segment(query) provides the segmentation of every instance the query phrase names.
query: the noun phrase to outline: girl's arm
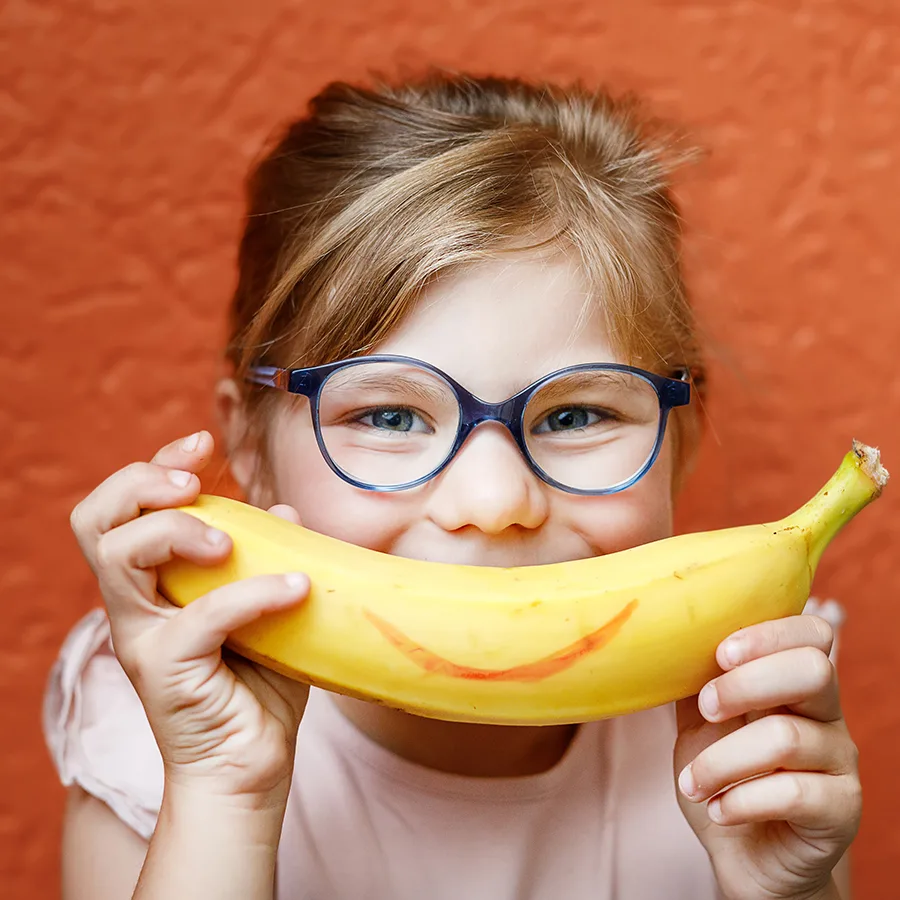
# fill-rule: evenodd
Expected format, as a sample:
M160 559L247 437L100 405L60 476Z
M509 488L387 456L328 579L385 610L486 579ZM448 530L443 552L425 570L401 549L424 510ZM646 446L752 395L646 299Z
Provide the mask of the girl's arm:
M850 863L850 852L849 848L835 867L832 874L835 885L840 893L841 900L851 900Z
M162 448L150 463L131 464L103 482L73 510L72 525L89 565L96 574L107 609L115 654L140 698L163 761L165 780L162 806L133 895L141 900L272 899L275 857L292 776L297 731L306 703L308 688L221 650L228 634L268 613L295 606L308 594L309 580L300 573L264 576L227 585L177 610L158 593L156 567L178 557L203 565L223 562L231 552L230 539L176 508L193 501L200 492L199 472L211 456L213 440L204 432ZM74 882L70 900L104 897L87 884L100 882L111 900L130 897L141 856L131 838L90 807L97 816L87 830L66 828L77 846L66 851ZM102 831L106 826L128 860L121 865ZM273 507L273 512L296 520L295 510Z
M166 900L207 897L219 900L271 900L274 896L275 863L284 812L284 798L262 800L219 796L167 784L159 818L134 895L135 900Z
M62 855L62 900L124 900L132 896L147 850L147 842L121 821L105 803L74 785L69 791L63 826Z
M128 827L103 802L74 786L70 791L64 822L62 865L62 900L124 900L131 898L214 897L218 900L272 898L274 891L274 863L281 825L281 814L277 808L261 809L230 802L210 802L209 798L169 793L162 805L159 822L150 845Z

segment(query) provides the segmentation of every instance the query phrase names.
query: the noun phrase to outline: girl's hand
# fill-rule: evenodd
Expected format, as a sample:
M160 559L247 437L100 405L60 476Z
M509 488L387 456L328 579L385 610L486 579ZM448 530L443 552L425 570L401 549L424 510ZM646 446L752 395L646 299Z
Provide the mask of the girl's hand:
M735 633L717 648L717 661L725 673L707 684L698 696L678 703L678 738L675 750L677 793L683 812L709 854L720 888L727 900L749 900L831 897L831 872L856 835L862 808L856 749L842 716L836 672L829 658L833 640L831 626L820 617L802 615L756 625Z
M110 476L74 509L71 523L85 557L97 577L107 607L115 653L141 699L163 758L167 782L206 792L268 804L285 803L291 778L297 729L306 703L309 688L221 650L228 633L268 613L301 602L309 588L305 575L259 577L225 586L178 610L158 594L156 566L178 556L202 565L218 564L232 552L230 538L173 507L191 503L201 491L196 473L204 467L214 449L211 435L203 432L162 448L150 463L135 463ZM297 513L289 507L274 507L269 511L298 522Z

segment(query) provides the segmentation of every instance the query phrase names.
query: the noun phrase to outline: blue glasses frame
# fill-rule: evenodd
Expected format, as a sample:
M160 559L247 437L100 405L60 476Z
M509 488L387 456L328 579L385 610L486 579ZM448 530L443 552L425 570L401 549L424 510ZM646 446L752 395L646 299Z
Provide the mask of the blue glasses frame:
M252 383L304 396L309 400L315 436L321 453L329 466L342 480L358 488L378 492L390 492L412 489L434 478L448 466L473 430L479 425L488 422L498 422L507 428L530 467L543 482L568 493L595 496L617 493L630 487L642 478L656 461L663 443L669 412L676 407L688 405L692 396L686 369L680 379L666 377L624 364L606 363L588 363L571 366L549 373L506 400L495 404L481 400L436 366L421 360L405 356L385 354L356 357L313 367L288 369L258 365L249 368L246 380ZM424 369L443 379L453 390L460 407L460 420L455 440L445 459L429 473L408 483L388 486L375 485L355 479L336 465L330 456L321 433L319 418L319 400L322 388L332 374L342 369L375 362L387 362L407 364ZM640 377L652 386L658 398L660 411L658 430L653 451L638 472L630 478L611 487L593 490L573 488L557 481L545 473L530 455L523 432L524 414L528 401L544 384L565 374L585 370L599 370L630 373Z

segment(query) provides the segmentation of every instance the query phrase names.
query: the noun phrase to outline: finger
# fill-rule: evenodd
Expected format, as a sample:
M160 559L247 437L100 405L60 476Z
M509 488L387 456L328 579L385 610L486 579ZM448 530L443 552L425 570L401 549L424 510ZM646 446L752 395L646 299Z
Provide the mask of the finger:
M704 750L681 772L678 782L683 795L696 802L706 800L728 787L742 781L778 770L811 771L840 775L855 772L856 749L845 729L801 717L786 715L772 715L752 722L725 736Z
M75 507L71 516L71 524L80 546L91 567L96 570L96 557L97 543L101 536L140 516L143 510L157 510L191 504L200 492L200 481L196 475L185 470L168 469L149 463L132 463L106 479L91 494Z
M858 826L861 807L861 791L858 779L852 776L839 776L805 772L777 772L735 786L710 801L707 807L709 817L719 825L733 825L771 821L787 821L797 826L814 829L819 833L832 830L840 835L848 831L855 833Z
M717 722L755 711L761 711L783 706L801 715L821 721L835 721L842 717L836 671L828 656L820 649L808 646L787 650L746 663L709 682L699 694L699 708L708 721Z
M822 617L806 614L761 623L736 632L720 644L717 650L716 659L721 668L727 671L752 660L787 650L808 646L817 648L826 655L830 655L834 641L834 633L831 625Z
M699 711L697 695L676 703L676 713L678 734L673 754L674 773L676 777L707 748L742 726L743 721L737 718L720 723L709 723Z
M156 567L179 557L201 565L212 565L223 561L231 553L232 543L228 535L203 523L200 519L177 510L161 510L132 520L101 536L97 545L97 572L103 594L111 613L122 612L123 607L142 602L145 609L156 605Z
M82 547L110 529L138 516L142 509L158 509L192 502L199 490L199 481L194 474L204 468L212 453L213 441L208 432L202 431L171 443L157 452L151 463L133 463L111 475L75 507L71 515L71 525Z
M193 434L170 443L159 449L150 462L159 466L185 470L196 473L202 470L210 460L214 447L214 441L208 431L199 431Z
M284 575L271 575L259 576L226 585L207 594L188 605L166 623L165 645L169 648L173 659L180 662L189 662L205 656L218 650L231 632L258 619L266 614L284 610L301 602L309 592L309 579L304 573L288 573Z
M292 506L285 504L278 504L268 509L269 513L276 516L298 525L302 524L300 518L298 511Z

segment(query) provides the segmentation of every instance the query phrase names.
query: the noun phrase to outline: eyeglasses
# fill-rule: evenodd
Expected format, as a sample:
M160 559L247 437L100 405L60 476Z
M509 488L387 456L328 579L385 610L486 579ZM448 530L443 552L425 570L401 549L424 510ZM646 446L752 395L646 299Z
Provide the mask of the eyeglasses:
M669 410L690 403L690 386L685 379L669 378L626 365L604 363L575 365L550 373L501 403L485 403L435 366L411 357L373 354L309 368L286 369L256 365L249 370L247 381L308 397L317 443L328 465L342 480L362 489L384 492L415 488L436 476L448 465L475 427L494 420L507 428L536 475L554 487L573 494L598 495L620 492L637 482L651 468L662 446Z

